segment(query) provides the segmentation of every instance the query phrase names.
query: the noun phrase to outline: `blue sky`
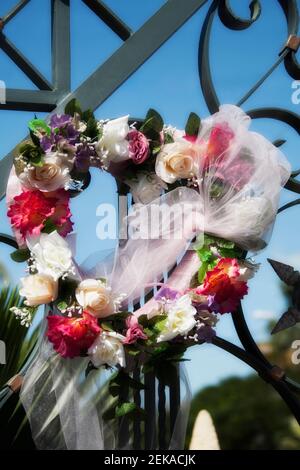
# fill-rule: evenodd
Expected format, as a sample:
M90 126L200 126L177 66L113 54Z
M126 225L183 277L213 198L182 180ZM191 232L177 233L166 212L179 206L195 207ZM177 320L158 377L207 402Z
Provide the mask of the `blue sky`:
M149 107L155 108L163 115L165 122L182 128L190 111L195 111L204 118L208 111L202 95L199 81L197 59L199 35L208 4L195 15L150 59L119 89L96 110L97 118L112 118L127 114L137 117L143 117ZM236 103L257 79L273 64L287 36L286 22L278 1L262 0L262 16L249 30L238 32L227 30L216 17L214 22L210 50L214 81L221 103ZM250 292L244 304L247 321L256 340L261 341L266 339L266 317L270 315L279 317L285 306L276 277L266 261L267 256L290 263L300 269L299 219L297 207L278 217L269 246L255 259L262 263L260 271L250 285ZM71 0L72 88L74 89L121 45L122 41L111 31L79 0ZM10 39L51 81L50 0L32 0L11 22L4 31ZM97 222L96 209L101 202L116 202L115 182L109 175L94 171L92 184L86 192L72 202L73 217L77 231L77 258L80 262L93 252L110 245L97 239L95 230ZM215 383L230 374L247 374L250 370L236 359L212 346L207 345L191 350L187 355L193 360L187 364L190 380L194 391L207 384ZM292 104L292 80L281 65L272 76L244 106L245 110L260 106L280 106L299 113L300 105ZM106 0L107 4L135 31L157 10L166 2L159 0ZM0 159L26 135L26 123L34 114L27 112L0 111ZM279 138L288 140L282 149L295 169L299 160L299 136L287 126L272 120L261 119L253 122L252 129L261 132L272 141ZM0 80L4 80L9 88L35 89L31 82L0 50ZM17 282L25 266L10 263L9 249L1 246L1 260L6 266L13 281ZM238 344L230 316L223 316L218 326L218 335ZM231 0L232 9L247 18L249 1ZM9 233L9 226L5 213L5 205L3 200L0 204L0 231ZM14 4L16 0L0 0L0 18ZM292 200L293 196L286 191L282 195L282 201Z

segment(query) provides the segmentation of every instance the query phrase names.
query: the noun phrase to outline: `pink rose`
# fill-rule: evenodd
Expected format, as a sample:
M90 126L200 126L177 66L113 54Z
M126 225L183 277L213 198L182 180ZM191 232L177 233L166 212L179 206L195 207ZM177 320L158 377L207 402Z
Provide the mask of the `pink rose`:
M143 330L143 327L140 325L136 316L132 314L126 320L127 331L126 332L126 339L122 342L125 344L130 344L134 343L139 339L145 340L148 338L147 337Z
M135 164L140 164L144 162L148 158L149 154L149 142L145 135L141 131L133 130L128 133L129 147L129 153L130 157Z

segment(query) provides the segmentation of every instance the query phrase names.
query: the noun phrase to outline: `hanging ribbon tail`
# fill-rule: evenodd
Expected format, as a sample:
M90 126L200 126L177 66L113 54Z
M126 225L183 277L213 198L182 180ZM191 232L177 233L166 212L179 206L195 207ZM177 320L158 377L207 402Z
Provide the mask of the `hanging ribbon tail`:
M21 391L20 398L31 426L32 436L37 448L41 450L92 450L115 449L115 439L116 431L110 426L103 422L102 415L104 409L112 400L108 392L108 383L109 375L103 370L94 371L86 377L86 370L89 358L64 359L53 352L52 345L45 339L34 362L26 374Z
M179 387L180 405L177 416L175 420L173 431L170 442L169 450L181 450L185 448L185 443L186 433L188 422L192 398L192 394L187 372L184 364L179 364Z

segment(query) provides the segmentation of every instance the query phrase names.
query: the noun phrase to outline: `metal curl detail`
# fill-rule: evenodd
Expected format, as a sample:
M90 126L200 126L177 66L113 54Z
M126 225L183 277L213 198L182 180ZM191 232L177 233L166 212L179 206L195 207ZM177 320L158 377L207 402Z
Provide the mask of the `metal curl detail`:
M261 10L261 5L259 0L252 0L249 5L250 13L250 19L246 20L240 17L235 15L230 5L230 0L221 0L219 4L218 13L220 19L225 26L233 30L244 30L248 28L256 21L257 21L261 14L262 8Z

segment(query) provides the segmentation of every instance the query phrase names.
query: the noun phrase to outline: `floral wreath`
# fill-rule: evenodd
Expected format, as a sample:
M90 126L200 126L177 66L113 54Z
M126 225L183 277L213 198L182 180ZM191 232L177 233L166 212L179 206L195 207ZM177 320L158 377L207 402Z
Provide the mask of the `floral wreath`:
M44 304L48 306L46 337L57 354L64 358L88 357L87 371L103 366L118 369L118 377L134 388L143 385L135 383L128 375L134 366L142 366L146 370L182 360L185 350L192 345L213 341L217 321L223 314L236 312L240 301L248 292L247 283L259 267L246 257L244 249L250 248L261 249L263 237L275 218L279 192L289 175L289 168L286 162L279 162L277 149L259 135L249 137L247 117L238 108L227 106L214 121L211 117L202 123L196 113L191 113L184 131L165 125L159 113L151 109L143 121L129 123L129 116L113 120L96 120L92 111L82 111L77 101L73 100L67 106L63 115L53 114L48 122L35 117L29 124L30 138L20 146L9 181L7 195L8 213L19 247L10 257L17 262L28 261L28 275L21 279L20 293L24 298L23 306L11 308L25 326L29 326L37 307ZM81 278L67 238L73 227L69 200L88 186L90 167L96 167L112 174L117 179L119 191L124 194L131 193L137 206L152 204L153 200L182 188L201 196L208 194L208 204L217 209L225 221L234 215L238 225L234 232L231 226L208 230L202 242L192 245L198 260L187 285L182 288L168 283L160 284L150 311L129 311L125 293L114 291L106 277ZM271 195L263 199L266 182L259 183L266 176L259 173L255 149L250 148L254 140L257 145L260 161L262 152L272 158L273 172L268 169L273 186ZM113 403L113 417L137 412L135 404L122 403L121 394L118 401ZM230 214L224 217L230 199ZM113 383L120 385L115 375ZM236 199L242 192L244 198ZM259 187L254 197L254 188Z

